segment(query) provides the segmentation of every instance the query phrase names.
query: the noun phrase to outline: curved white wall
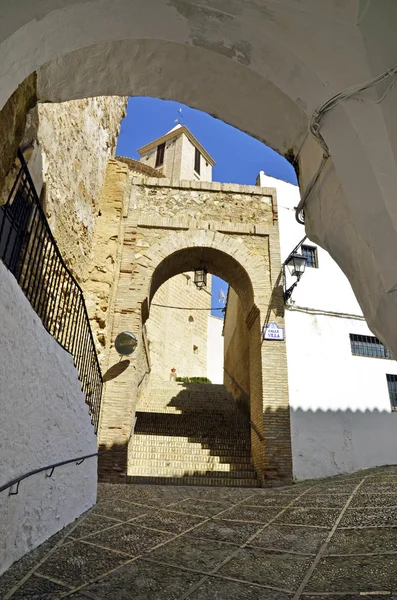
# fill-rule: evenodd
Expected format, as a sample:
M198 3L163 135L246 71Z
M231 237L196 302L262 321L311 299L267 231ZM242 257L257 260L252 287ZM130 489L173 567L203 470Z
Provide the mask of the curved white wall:
M1 458L0 486L26 472L52 463L96 452L97 442L72 357L46 331L12 275L0 260L0 409L1 419L0 454ZM45 472L33 476L20 483L18 495L10 496L8 491L0 492L0 575L15 561L72 521L96 502L97 462L95 456L78 466L74 463L55 469L52 478L47 478Z

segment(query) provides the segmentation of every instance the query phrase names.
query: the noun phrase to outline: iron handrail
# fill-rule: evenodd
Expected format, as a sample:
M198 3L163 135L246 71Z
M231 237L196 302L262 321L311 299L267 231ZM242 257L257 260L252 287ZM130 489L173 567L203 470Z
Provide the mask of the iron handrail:
M46 475L46 477L51 478L55 468L68 464L75 462L77 466L82 463L85 459L90 458L95 456L99 456L106 452L106 450L98 452L70 459L35 469L28 472L16 478L1 486L0 487L0 493L16 485L17 485L16 492L10 492L9 496L10 495L17 495L19 490L19 483L25 479L31 476L41 472L47 471L51 471L49 475Z
M31 305L40 318L45 328L63 348L72 354L82 385L95 431L98 427L103 382L102 375L82 289L66 264L58 247L47 220L22 152L17 151L21 166L5 205L0 208L0 258L15 277Z
M224 371L232 381L243 393L249 399L250 399L250 395L246 392L234 378L224 367L223 369ZM257 427L252 421L253 420L249 419L249 423L251 427L254 431L260 440L260 441L264 441L265 438L262 435Z

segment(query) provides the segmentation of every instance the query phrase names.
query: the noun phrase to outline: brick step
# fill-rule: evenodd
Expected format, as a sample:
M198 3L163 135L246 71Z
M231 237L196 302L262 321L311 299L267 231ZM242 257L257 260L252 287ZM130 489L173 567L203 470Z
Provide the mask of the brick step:
M157 411L152 411L149 413L136 412L137 423L156 425L158 424L161 427L167 426L173 429L176 427L186 426L195 427L198 425L212 425L213 428L221 426L237 428L239 430L244 430L248 429L248 424L243 420L232 415L228 415L224 413L221 415L217 414L211 415L204 413L201 415L196 413L180 413Z
M129 461L130 464L136 466L146 466L150 467L154 466L163 467L167 467L171 466L177 468L182 468L182 466L187 464L192 468L196 468L201 471L209 468L209 466L217 468L214 470L229 471L252 471L254 466L249 462L243 463L232 461L229 462L216 460L203 460L203 457L189 455L182 458L176 458L172 455L165 457L140 456L135 453ZM209 457L213 459L218 457Z
M190 441L198 443L216 443L225 444L233 447L235 444L241 446L250 445L250 436L244 432L232 432L228 429L225 433L225 437L219 437L219 429L215 432L197 430L177 429L179 430L165 428L161 430L158 428L144 428L136 426L134 431L134 435L140 435L154 439L159 438L186 438L186 441Z
M169 440L166 436L161 436L139 434L135 433L132 442L133 446L148 447L157 448L161 446L172 448L178 447L183 448L189 451L191 446L195 443L195 447L216 452L221 451L225 451L230 452L230 455L247 455L250 451L250 444L248 439L244 444L237 443L237 440L229 441L223 440L216 442L202 439L198 442L194 441L189 441L189 437L178 437L176 442L174 436L169 436Z
M137 456L143 454L147 456L167 457L171 455L179 459L178 457L195 456L199 456L203 457L208 456L216 456L223 462L230 462L251 463L249 450L239 452L226 449L197 448L191 448L188 446L160 446L162 447L149 446L146 444L132 444L130 452Z
M219 430L215 431L201 431L196 429L192 430L186 429L156 429L148 427L135 428L134 434L149 437L154 439L159 438L175 437L184 438L188 441L207 444L207 443L214 444L219 443L232 445L236 444L241 446L250 445L250 436L245 433L246 432L233 434L230 430L225 431L225 438L219 436Z
M256 475L253 469L251 472L245 471L212 470L204 467L203 470L187 466L185 468L144 466L138 466L129 464L127 468L128 474L132 476L152 476L159 477L166 476L171 477L194 476L209 476L212 478L224 478L237 479L252 478Z
M127 475L127 484L147 484L160 485L205 486L228 487L240 487L255 488L260 487L258 480L256 478L246 479L231 479L227 478L221 479L203 476L191 477L193 476L177 477L156 477L134 476Z
M201 402L199 406L194 404L158 402L148 402L144 404L142 403L137 404L137 412L146 413L157 413L164 410L175 411L180 411L179 413L191 415L197 414L198 416L209 415L220 415L218 416L226 415L230 417L234 416L237 418L244 418L241 412L236 407L217 405L207 405Z
M158 411L159 409L180 410L183 412L194 412L208 414L206 413L233 414L239 414L235 406L231 406L228 404L224 406L217 404L208 404L208 405L201 403L198 405L195 403L174 403L162 401L150 402L139 402L137 405L137 410L143 412L152 412L153 410Z
M218 449L233 450L232 455L236 451L246 453L250 451L249 437L241 438L242 442L240 445L237 439L232 439L224 438L215 443L213 438L210 446L207 438L194 436L197 440L190 436L175 435L173 434L165 435L147 434L140 432L135 432L131 442L140 446L157 448L161 446L185 448L194 449L192 448L211 450L214 446Z
M145 427L158 427L161 429L167 428L171 430L178 429L185 427L191 428L202 427L208 427L219 430L219 427L226 427L238 431L249 431L249 423L241 419L231 418L226 415L221 416L217 415L211 416L198 415L197 413L176 415L169 413L160 413L152 412L148 413L136 412L136 426Z
M138 445L132 444L134 456L138 458L154 458L152 457L160 458L167 457L171 454L177 460L183 459L185 456L189 455L189 457L199 457L205 460L206 457L216 459L222 462L235 462L251 464L249 452L229 454L225 453L212 452L208 449L183 447L181 448L172 448L171 453L168 446L154 447L149 447L146 445Z

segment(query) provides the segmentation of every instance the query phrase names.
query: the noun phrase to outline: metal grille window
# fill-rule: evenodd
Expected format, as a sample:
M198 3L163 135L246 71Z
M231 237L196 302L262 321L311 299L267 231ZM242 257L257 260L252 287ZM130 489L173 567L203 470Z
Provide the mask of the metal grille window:
M196 147L195 149L195 156L194 165L194 169L197 174L200 174L200 168L201 156L200 152Z
M306 259L306 265L307 267L318 268L317 249L316 247L308 246L302 246L302 254Z
M164 161L165 145L165 143L161 143L157 148L156 159L155 166L156 168L162 166Z
M379 339L374 336L360 335L354 334L350 334L351 351L353 355L370 357L381 358L393 359L391 352L387 349Z
M389 374L386 375L387 381L389 394L391 405L391 407L393 411L397 411L397 375Z

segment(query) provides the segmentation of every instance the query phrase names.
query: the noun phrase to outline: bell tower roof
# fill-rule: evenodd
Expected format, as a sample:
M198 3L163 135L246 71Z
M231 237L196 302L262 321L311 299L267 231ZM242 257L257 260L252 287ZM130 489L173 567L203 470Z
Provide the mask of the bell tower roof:
M211 156L204 148L197 139L185 125L177 124L175 127L162 136L149 143L142 147L137 150L140 155L146 154L152 150L156 148L162 144L167 142L184 134L189 140L194 147L198 149L198 150L208 163L211 167L215 165L215 160Z

